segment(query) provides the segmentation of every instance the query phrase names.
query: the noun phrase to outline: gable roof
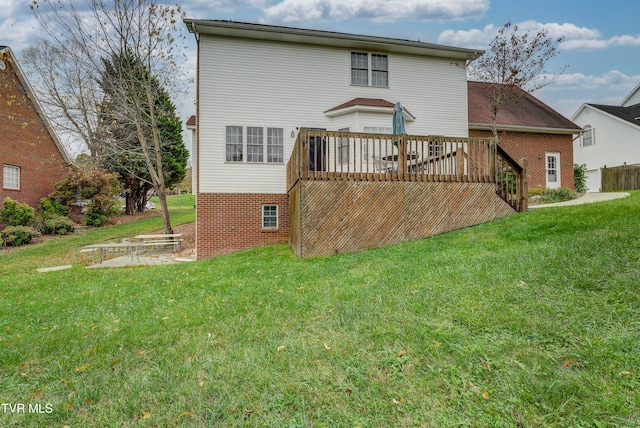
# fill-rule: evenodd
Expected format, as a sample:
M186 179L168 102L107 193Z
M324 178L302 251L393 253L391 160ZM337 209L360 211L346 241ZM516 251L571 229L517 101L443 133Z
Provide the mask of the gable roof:
M628 107L616 106L593 104L585 104L587 105L604 112L616 117L624 121L632 124L636 126L640 126L640 104L636 104Z
M186 120L186 125L187 127L192 126L196 126L196 117L195 115L191 115L187 121Z
M26 92L28 97L31 101L38 115L45 126L48 132L65 162L71 164L72 162L69 156L50 123L34 94L26 78L17 61L15 56L8 46L0 46L0 57L9 58L10 64L6 65L12 68Z
M620 102L619 106L625 106L626 103L639 91L640 91L640 83Z
M190 32L196 34L203 34L224 37L230 37L314 45L337 47L349 49L357 49L404 53L463 60L473 60L482 55L483 51L474 49L460 48L408 40L334 32L250 23L219 20L203 20L184 18L184 22Z
M581 128L565 117L541 101L525 91L520 90L520 97L517 101L503 106L498 112L496 120L498 129L524 132L570 134L580 133ZM492 109L489 95L492 85L482 82L468 82L468 120L470 129L490 129L492 122Z

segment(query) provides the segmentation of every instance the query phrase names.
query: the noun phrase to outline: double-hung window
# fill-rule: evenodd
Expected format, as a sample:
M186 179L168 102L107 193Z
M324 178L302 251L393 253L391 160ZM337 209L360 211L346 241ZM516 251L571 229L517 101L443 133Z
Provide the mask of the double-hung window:
M351 84L361 86L388 87L388 56L381 54L372 54L361 52L351 52Z
M267 128L267 163L283 163L283 128Z
M269 128L250 126L245 127L241 126L226 126L226 162L267 163L284 163L284 136L282 128Z
M243 162L243 127L239 126L226 126L226 162Z
M278 205L272 204L262 205L262 225L263 229L278 229Z
M3 186L5 189L9 189L20 190L20 167L16 166L8 165L4 165L3 174Z
M595 144L595 137L594 128L591 127L591 125L585 125L583 129L582 141L582 145L585 146L589 146Z
M259 127L247 127L247 162L258 163L262 163L264 158L264 147L263 128Z

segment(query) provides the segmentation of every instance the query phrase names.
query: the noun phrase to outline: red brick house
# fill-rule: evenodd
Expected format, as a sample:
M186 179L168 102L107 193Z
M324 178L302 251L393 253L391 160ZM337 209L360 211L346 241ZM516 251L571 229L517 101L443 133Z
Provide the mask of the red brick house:
M567 187L574 189L573 170L573 139L581 132L581 128L530 94L523 91L518 101L504 106L497 114L497 126L499 133L499 143L511 157L517 160L524 158L528 159L529 188L542 186L549 188ZM488 95L488 85L480 82L468 82L468 117L470 137L491 137L492 111Z
M63 175L70 160L67 154L47 120L13 54L8 46L0 46L0 165L2 169L2 186L0 186L0 203L7 197L36 207L41 199L53 191L53 186Z

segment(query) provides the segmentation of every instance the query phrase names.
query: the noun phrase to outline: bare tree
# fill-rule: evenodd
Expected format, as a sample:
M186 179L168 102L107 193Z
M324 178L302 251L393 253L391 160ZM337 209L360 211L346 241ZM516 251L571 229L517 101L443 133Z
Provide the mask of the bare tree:
M134 150L141 155L148 169L148 179L160 201L165 233L172 232L166 200L166 189L162 157L162 145L158 121L162 114L158 109L162 104L157 102L159 86L175 90L175 84L181 80L177 75L180 44L176 42L183 37L178 22L183 15L179 6L159 3L153 0L33 0L31 6L47 34L47 44L41 41L40 46L46 46L65 63L58 65L54 60L48 63L58 66L56 70L46 74L51 82L61 80L58 84L44 85L51 108L56 109L62 127L66 123L67 131L77 133L93 153L102 157L130 156ZM128 62L115 62L120 112L120 119L131 125L137 141L135 150L128 146L127 153L117 150L118 145L108 145L108 136L99 119L99 111L104 95L97 82L103 74L105 60L121 57L130 54L142 68L134 67ZM44 65L48 54L38 47L31 63Z
M558 54L558 44L564 41L562 37L556 39L549 37L546 27L533 34L529 31L519 32L518 26L512 26L508 21L499 31L489 48L482 56L469 65L469 76L473 79L487 84L487 94L492 104L492 131L497 142L498 136L496 121L498 112L503 106L516 101L524 95L523 91L531 93L551 83L555 78L545 72L545 67L549 60Z

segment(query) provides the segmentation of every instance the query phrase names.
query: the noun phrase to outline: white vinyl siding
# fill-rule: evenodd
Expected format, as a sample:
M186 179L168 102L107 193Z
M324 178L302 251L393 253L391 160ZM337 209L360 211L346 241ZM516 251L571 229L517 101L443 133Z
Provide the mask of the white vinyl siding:
M215 38L202 34L200 39L199 148L199 191L205 193L245 193L286 194L286 168L299 128L310 127L332 130L347 127L355 131L367 126L392 127L392 114L358 114L347 122L344 117L332 118L326 115L326 111L349 100L359 97L384 99L393 102L400 101L417 119L409 125L413 135L440 135L463 137L468 136L466 71L463 60L456 64L450 59L426 58L413 55L388 54L388 68L393 71L393 85L388 87L358 86L350 84L350 50L346 49L224 38ZM262 127L267 134L267 157L265 163L248 163L244 158L238 162L226 161L225 128L230 125L243 127L246 141L246 127ZM282 128L282 163L270 163L268 156L268 128Z
M605 166L609 167L622 166L626 161L627 165L640 164L640 152L637 147L640 140L640 128L628 122L615 117L588 105L573 117L572 121L583 129L587 125L591 126L594 138L591 145L584 145L584 138L575 138L573 149L574 163L580 165L586 165L587 171L589 192L599 191L601 178L600 169Z
M3 187L7 189L20 190L20 167L16 166L8 165L4 165L3 172Z

